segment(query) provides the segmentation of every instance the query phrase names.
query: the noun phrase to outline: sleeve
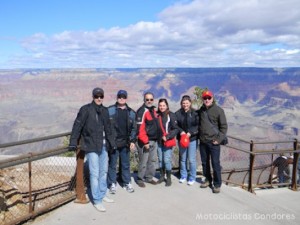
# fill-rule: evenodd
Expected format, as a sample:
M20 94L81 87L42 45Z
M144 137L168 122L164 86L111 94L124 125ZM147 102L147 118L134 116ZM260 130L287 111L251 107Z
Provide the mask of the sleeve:
M192 135L190 136L196 136L198 135L199 127L199 116L197 112L193 111L192 114L193 122L192 120L191 127L188 128L188 132Z
M223 141L226 135L228 128L226 117L223 109L221 107L220 110L218 122L219 132L219 136L217 141L220 143Z
M88 110L85 108L87 107L81 107L73 124L70 140L70 146L77 146L79 138L81 135L81 133L85 123L88 116Z
M113 134L111 122L109 118L108 108L104 108L103 113L103 120L105 135L106 139L108 142L110 147L112 148L116 148L115 138Z
M129 141L132 143L136 142L137 130L137 124L135 118L136 118L136 114L132 109L129 114L129 118L131 121L131 125L130 134Z
M179 134L180 133L184 131L181 127L181 122L180 118L181 120L180 111L179 109L175 114L177 123L177 126L179 130Z
M139 110L137 114L137 121L136 119L137 124L138 138L143 144L147 144L149 143L149 139L147 135L146 128L146 118L145 118L148 111L143 110Z

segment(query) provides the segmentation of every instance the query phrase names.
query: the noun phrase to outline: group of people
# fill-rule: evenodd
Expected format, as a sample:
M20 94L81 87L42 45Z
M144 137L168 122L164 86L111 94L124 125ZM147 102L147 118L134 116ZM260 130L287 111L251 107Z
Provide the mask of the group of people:
M194 184L196 180L197 162L196 158L198 144L200 149L204 180L199 187L203 188L210 187L214 193L219 193L221 185L220 145L226 136L227 128L226 116L223 109L216 104L213 93L207 90L202 93L203 104L199 110L192 109L192 99L187 94L182 97L179 110L175 112L170 111L167 99L163 98L158 100L158 110L154 104L154 93L146 92L143 96L143 104L136 112L127 105L128 92L124 90L118 90L115 104L108 107L103 106L104 92L102 88L96 87L92 92L93 101L81 107L74 122L70 139L69 150L76 150L80 138L80 149L85 152L89 170L91 195L91 200L95 208L102 212L106 211L103 202L111 203L115 201L106 196L107 188L111 194L115 194L117 185L117 163L119 158L119 171L122 187L130 193L135 192L131 183L130 164L130 151L137 149L139 157L138 170L136 182L139 187L144 188L147 183L155 185L165 181L165 186L171 186L172 159L173 147L177 145L179 149L180 171L180 183ZM157 167L157 159L159 166L160 176L157 182L154 178Z

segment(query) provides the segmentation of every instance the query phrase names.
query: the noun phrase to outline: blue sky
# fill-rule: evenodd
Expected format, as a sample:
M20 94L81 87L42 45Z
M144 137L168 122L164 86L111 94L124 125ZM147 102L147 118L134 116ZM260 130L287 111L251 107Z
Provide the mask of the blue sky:
M29 0L25 1L15 0L0 0L0 69L29 68L83 68L181 67L225 67L229 66L286 67L300 67L300 0L294 0L187 0L113 0L109 1L93 0Z

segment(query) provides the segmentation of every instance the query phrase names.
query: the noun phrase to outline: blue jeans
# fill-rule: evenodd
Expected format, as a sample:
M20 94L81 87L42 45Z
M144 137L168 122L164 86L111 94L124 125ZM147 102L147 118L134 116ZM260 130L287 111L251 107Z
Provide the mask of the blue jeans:
M120 164L121 168L120 170L123 184L127 184L130 183L131 179L130 168L130 152L128 147L121 147L123 148L118 148L114 153L110 154L109 153L109 158L108 177L107 181L108 183L108 187L110 187L112 183L116 183L117 175L117 171L116 171L118 159L120 156Z
M191 141L188 147L189 148L182 148L179 144L180 162L180 172L181 178L188 178L188 180L195 180L196 178L196 162L197 144L197 140L193 140L195 141ZM189 174L188 176L187 167L187 161L189 161Z
M171 171L172 169L172 148L168 148L164 146L158 145L158 151L159 167L166 170L167 171Z
M221 149L220 145L214 145L211 143L200 143L200 153L202 164L203 174L208 182L209 182L211 185L213 180L213 184L217 189L217 187L221 187L222 183L221 176L220 153L220 149ZM212 165L213 171L213 177L212 179L211 172L211 171L210 160Z
M107 182L108 160L108 155L107 151L105 147L103 147L102 151L92 152L88 152L86 155L88 163L89 170L90 176L90 184L92 199L93 204L97 204L102 203L102 199L105 197L107 189Z

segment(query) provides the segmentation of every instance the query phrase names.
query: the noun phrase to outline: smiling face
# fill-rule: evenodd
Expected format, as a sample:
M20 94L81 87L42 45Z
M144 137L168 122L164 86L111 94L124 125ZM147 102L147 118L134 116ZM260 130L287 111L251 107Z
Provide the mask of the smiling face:
M191 102L188 100L183 100L181 103L181 105L184 110L185 111L186 111L190 110L191 106Z
M165 112L168 108L167 104L163 101L159 103L158 107L160 112Z

